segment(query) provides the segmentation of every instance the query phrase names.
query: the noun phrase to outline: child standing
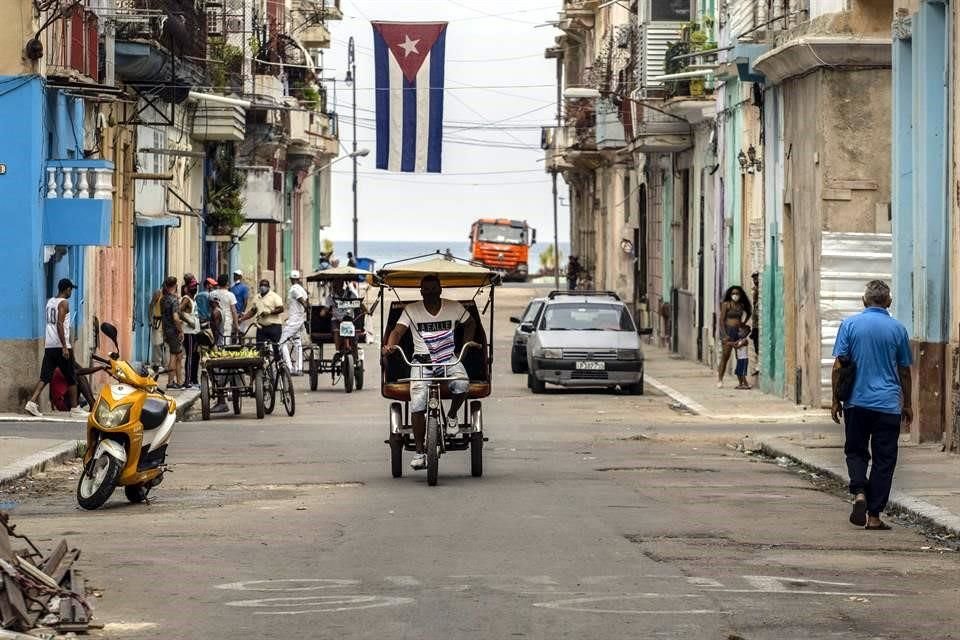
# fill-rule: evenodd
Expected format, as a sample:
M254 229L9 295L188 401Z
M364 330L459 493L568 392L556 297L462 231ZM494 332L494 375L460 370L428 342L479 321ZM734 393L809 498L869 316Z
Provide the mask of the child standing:
M736 366L735 373L739 381L738 390L748 390L752 388L747 381L747 373L749 365L749 338L751 334L751 327L745 324L741 326L738 340L735 344L736 358Z

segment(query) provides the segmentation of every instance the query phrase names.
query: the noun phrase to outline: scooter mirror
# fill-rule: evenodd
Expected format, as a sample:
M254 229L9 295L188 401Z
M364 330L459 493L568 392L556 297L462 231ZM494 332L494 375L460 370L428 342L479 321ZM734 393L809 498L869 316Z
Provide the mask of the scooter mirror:
M100 328L104 335L111 339L111 340L118 349L118 333L117 329L114 325L105 322L101 324Z

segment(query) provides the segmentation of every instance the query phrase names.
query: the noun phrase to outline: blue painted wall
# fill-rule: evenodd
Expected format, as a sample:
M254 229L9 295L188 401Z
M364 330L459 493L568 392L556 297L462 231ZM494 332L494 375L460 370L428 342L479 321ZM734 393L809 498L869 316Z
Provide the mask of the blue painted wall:
M0 77L0 138L3 142L4 152L1 161L7 165L7 173L0 177L0 211L4 232L0 237L0 251L7 267L5 313L0 314L0 339L29 339L38 337L41 321L40 302L45 288L41 239L42 230L41 199L44 187L45 129L43 122L47 110L42 79L35 76Z
M82 300L85 248L72 246L48 263L44 264L43 225L47 159L78 159L83 157L83 101L46 88L40 76L0 76L0 136L5 152L0 160L7 165L7 174L0 176L0 214L5 232L0 237L0 255L4 256L8 278L6 313L0 315L0 340L22 340L38 338L42 333L42 306L47 298L55 294L56 282L63 277L70 277L79 287L71 303L75 317L75 327L82 316Z
M948 246L950 235L947 194L948 122L946 76L948 31L945 5L938 2L923 2L912 18L912 40L895 40L893 52L894 111L893 153L894 311L897 318L906 325L912 337L921 341L946 342L948 338L949 282L950 259Z

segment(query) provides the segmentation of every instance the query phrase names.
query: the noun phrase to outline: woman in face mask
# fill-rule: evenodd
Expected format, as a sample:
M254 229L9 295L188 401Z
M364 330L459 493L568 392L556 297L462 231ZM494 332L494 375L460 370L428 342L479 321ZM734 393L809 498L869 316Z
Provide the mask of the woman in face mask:
M731 354L736 343L741 340L741 330L752 317L752 306L748 297L742 287L734 285L728 288L724 295L721 305L720 314L723 329L721 337L723 348L718 371L718 388L723 388L723 380ZM742 380L739 389L748 389L751 387Z

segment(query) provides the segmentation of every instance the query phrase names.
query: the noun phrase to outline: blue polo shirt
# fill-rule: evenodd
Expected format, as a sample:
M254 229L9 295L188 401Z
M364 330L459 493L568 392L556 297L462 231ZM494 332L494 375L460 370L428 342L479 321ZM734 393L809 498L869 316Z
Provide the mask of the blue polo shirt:
M237 300L236 306L239 314L245 312L249 295L249 287L241 281L236 283L229 289L234 295Z
M839 330L833 353L834 357L849 357L856 366L856 376L851 396L844 406L868 409L879 412L900 415L902 408L902 391L899 378L898 368L912 365L912 358L907 331L903 324L891 317L886 309L870 306L861 313L843 320Z

